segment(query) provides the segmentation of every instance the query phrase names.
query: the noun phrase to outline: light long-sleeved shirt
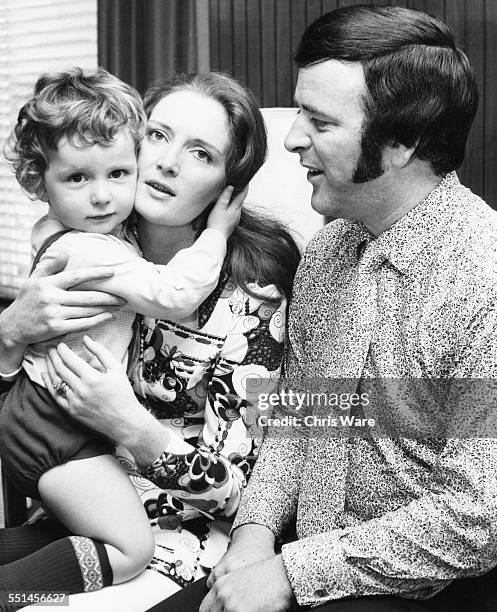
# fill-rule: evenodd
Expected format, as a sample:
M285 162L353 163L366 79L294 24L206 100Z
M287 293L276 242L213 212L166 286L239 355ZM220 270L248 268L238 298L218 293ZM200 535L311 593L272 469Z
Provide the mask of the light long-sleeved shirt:
M280 536L285 526L296 516L298 540L283 546L282 553L287 575L300 605L317 605L333 599L390 593L413 598L429 598L455 579L484 573L497 564L497 438L493 406L454 394L451 412L472 425L462 431L446 422L447 437L316 436L267 434L233 527L249 523L263 524ZM338 219L327 226L311 241L297 274L289 319L290 348L287 358L287 380L344 378L369 379L496 379L497 370L497 214L461 184L452 172L419 204L375 240L361 223ZM386 408L399 418L423 423L428 409L423 401L399 396ZM430 397L430 411L440 398ZM366 284L359 274L369 274Z
M182 318L191 314L211 293L216 286L226 253L226 240L221 233L213 229L206 229L191 247L180 250L167 265L155 265L142 258L137 244L130 235L124 236L122 231L117 235L89 233L72 230L63 235L46 250L47 256L52 251L65 252L68 256L67 270L96 265L108 265L114 272L113 277L85 284L83 288L104 291L125 299L127 304L114 315L113 319L91 329L91 337L104 345L126 366L129 346L133 338L133 323L136 313L160 318L175 317ZM45 356L47 346L40 344L29 348L24 357L23 366L32 381L44 386L40 373L46 371ZM37 250L50 235L66 228L56 220L44 216L33 228L32 242ZM69 334L62 340L79 355L92 364L94 359L81 342L85 332Z

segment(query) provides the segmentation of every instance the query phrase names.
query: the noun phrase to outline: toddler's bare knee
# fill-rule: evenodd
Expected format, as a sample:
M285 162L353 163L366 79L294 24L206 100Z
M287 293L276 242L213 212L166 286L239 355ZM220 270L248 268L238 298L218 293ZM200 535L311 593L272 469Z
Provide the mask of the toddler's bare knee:
M147 535L140 538L134 547L130 559L130 571L134 572L134 577L146 569L154 554L155 544L152 532L150 531Z
M113 584L121 583L133 578L146 569L153 556L155 545L153 536L151 530L147 532L141 532L138 534L134 534L135 537L129 539L116 550L109 555L114 574Z

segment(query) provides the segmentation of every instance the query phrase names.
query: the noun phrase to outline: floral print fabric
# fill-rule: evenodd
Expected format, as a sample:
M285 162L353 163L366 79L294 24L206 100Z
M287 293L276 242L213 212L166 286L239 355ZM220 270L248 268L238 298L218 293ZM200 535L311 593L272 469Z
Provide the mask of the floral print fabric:
M248 430L257 418L257 407L247 401L246 381L258 379L269 389L276 388L283 352L286 303L272 285L261 288L254 284L251 289L262 297L257 300L229 282L222 284L198 311L198 326L179 321L162 321L146 318L142 321L142 338L141 355L134 369L132 380L136 392L141 401L172 434L171 445L145 470L140 472L128 452L119 446L116 456L128 472L141 497L154 529L171 530L171 545L163 546L151 566L169 574L172 579L181 574L183 582L194 576L208 537L208 526L212 519L234 515L258 452L261 440L251 436ZM174 542L178 532L187 527L194 534L198 554L192 559L181 559L181 552Z

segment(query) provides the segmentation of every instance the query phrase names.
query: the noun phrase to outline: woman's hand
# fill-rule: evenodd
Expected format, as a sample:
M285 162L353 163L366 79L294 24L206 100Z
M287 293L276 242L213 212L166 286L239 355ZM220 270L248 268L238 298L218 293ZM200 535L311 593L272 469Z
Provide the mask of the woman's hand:
M58 336L91 328L113 317L111 313L125 303L121 298L98 291L68 291L68 289L87 281L98 280L110 277L114 274L108 268L104 270L97 267L64 271L67 261L67 255L61 253L50 257L45 257L22 287L15 301L2 313L0 330L0 334L5 340L5 344L13 347L19 345L24 349L27 345L51 339Z
M67 333L88 329L112 317L112 312L124 304L123 300L112 295L96 291L68 291L69 288L86 281L112 277L112 272L95 267L76 270L63 271L67 263L67 256L61 253L52 257L45 257L22 287L15 301L0 314L0 371L5 373L15 370L21 363L24 351L28 345L54 338Z
M83 342L90 353L96 358L97 368L92 366L76 354L66 345L62 343L56 348L49 349L47 361L48 372L43 375L44 382L57 404L77 420L91 429L101 432L110 438L127 446L129 441L135 442L147 428L151 420L155 423L154 419L137 400L121 363L102 345L85 336ZM61 381L68 386L61 392L60 387Z
M209 215L207 222L207 228L216 229L224 235L227 241L239 223L243 203L248 192L248 186L235 197L231 199L234 188L228 185L223 191L216 202Z

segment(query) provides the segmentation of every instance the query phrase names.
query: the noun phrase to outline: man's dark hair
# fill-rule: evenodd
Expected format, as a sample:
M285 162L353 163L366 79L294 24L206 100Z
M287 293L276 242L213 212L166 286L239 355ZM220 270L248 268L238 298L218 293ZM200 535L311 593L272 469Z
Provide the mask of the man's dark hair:
M367 120L364 131L366 137L378 146L402 144L408 147L416 147L415 154L419 159L430 162L436 175L443 175L459 167L463 160L466 139L477 109L478 97L474 75L467 56L455 43L449 27L443 22L424 12L397 7L387 7L356 5L335 10L320 17L305 30L294 58L298 67L302 68L331 59L347 62L361 62L368 91L364 101Z

